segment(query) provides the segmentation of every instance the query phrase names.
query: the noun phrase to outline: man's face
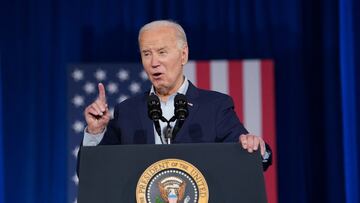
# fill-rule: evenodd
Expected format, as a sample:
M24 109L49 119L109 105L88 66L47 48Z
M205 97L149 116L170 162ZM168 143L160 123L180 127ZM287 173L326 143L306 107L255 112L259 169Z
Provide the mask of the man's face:
M182 47L180 48L178 44L178 40L176 37L176 33L175 28L167 26L163 26L161 27L155 27L145 31L140 35L140 49L141 53L142 63L147 74L150 80L154 86L157 92L161 95L169 95L175 93L182 83L183 79L183 65L187 62L188 56L188 50L187 46Z

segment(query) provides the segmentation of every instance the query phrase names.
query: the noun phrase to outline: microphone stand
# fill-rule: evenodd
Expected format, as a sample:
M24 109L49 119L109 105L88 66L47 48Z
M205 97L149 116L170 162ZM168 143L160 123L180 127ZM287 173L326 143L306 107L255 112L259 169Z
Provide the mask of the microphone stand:
M163 122L167 122L167 125L165 133L165 139L167 143L167 144L171 144L171 142L173 135L173 130L170 124L170 123L175 121L176 119L176 117L174 116L169 120L165 119L167 118L162 117L161 119Z
M165 138L167 142L167 144L171 144L172 132L172 128L169 123L168 123L165 134Z

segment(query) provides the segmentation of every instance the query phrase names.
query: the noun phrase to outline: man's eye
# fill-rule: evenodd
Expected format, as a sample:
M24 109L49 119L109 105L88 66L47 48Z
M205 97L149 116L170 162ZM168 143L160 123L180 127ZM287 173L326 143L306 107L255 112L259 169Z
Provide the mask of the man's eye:
M166 52L164 51L160 51L159 54L162 55L166 54Z

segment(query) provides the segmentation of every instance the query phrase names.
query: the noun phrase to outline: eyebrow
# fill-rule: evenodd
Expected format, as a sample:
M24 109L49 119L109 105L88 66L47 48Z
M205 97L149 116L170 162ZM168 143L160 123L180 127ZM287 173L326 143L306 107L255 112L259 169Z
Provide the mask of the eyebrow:
M150 51L149 49L145 49L140 51L143 53L147 52L151 52Z
M168 48L165 46L166 47L161 47L157 49L158 51L161 50Z
M169 48L166 46L158 48L157 47L156 51L159 51ZM143 53L152 51L149 49L145 49L140 51Z

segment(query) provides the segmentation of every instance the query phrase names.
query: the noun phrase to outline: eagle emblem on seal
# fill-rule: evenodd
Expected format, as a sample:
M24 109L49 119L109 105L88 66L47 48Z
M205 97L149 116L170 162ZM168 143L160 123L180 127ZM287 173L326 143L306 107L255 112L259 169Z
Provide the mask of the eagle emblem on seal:
M160 192L161 200L164 200L162 201L158 201L160 200L158 197L156 203L166 202L167 203L186 203L190 201L190 197L188 196L184 199L186 186L186 182L184 181L180 178L172 176L165 178L158 182L158 187Z

